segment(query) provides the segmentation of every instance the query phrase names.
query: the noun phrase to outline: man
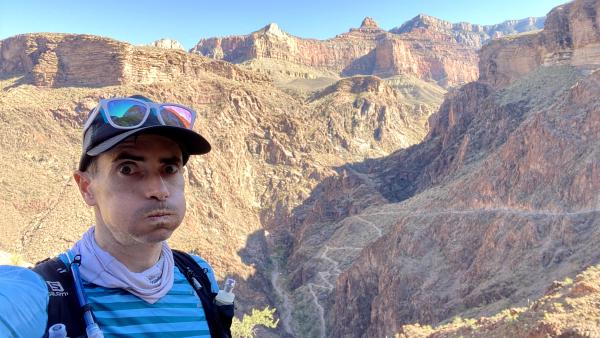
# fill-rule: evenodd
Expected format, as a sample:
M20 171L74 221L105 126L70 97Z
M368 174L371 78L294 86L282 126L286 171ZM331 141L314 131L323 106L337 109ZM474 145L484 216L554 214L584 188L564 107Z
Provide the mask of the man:
M210 152L210 144L199 134L192 130L196 113L191 109L177 104L158 104L139 96L101 100L84 125L83 150L78 169L73 175L85 203L94 208L95 222L74 247L57 259L44 262L33 269L45 279L50 296L46 295L47 311L35 315L26 315L28 322L39 322L39 316L47 316L47 325L40 332L46 333L61 326L51 327L53 324L64 323L69 337L78 337L86 332L89 337L102 332L105 337L209 337L212 336L229 336L233 305L224 308L214 304L214 297L219 290L211 266L195 255L192 260L189 255L172 251L166 241L181 223L186 211L184 188L183 168L190 156ZM0 306L0 329L6 324L5 330L13 336L30 329L15 317L14 310L7 310ZM24 295L24 303L33 304L32 295ZM1 310L14 312L11 318L14 324L11 329L8 318L11 314ZM19 305L13 298L11 307ZM0 269L0 286L2 286L2 273Z

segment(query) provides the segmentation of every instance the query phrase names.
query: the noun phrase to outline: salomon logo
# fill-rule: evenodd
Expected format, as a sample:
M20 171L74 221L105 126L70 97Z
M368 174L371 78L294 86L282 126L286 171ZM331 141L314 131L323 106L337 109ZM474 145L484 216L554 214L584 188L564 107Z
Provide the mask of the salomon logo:
M50 288L50 296L68 296L68 292L65 292L63 287L61 283L57 281L46 281L46 282Z

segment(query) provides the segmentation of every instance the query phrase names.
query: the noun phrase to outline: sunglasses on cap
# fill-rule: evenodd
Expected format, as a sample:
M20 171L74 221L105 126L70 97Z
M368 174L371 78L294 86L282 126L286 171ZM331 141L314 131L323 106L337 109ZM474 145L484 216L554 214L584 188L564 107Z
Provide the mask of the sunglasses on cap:
M110 98L112 99L102 99L90 114L83 128L84 133L88 130L96 118L98 114L101 114L104 122L109 124L116 129L135 129L143 125L152 112L162 125L192 129L196 116L196 112L190 108L182 105L170 103L160 103L150 102L134 98Z

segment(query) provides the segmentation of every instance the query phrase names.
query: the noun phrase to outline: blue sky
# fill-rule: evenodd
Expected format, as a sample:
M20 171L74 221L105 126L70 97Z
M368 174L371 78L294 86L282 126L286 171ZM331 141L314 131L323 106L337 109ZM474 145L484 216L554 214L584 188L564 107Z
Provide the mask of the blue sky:
M339 0L275 1L269 0L251 1L245 0L217 1L194 0L150 1L106 0L102 1L66 0L24 1L0 1L0 40L20 33L41 32L83 33L105 36L136 44L146 44L163 37L177 39L188 49L197 43L200 38L219 36L247 34L260 28L271 22L276 22L284 30L293 35L308 38L326 39L347 31L352 27L358 27L365 16L371 16L386 30L400 25L420 13L426 14L453 22L463 21L480 24L492 24L511 19L519 19L530 16L543 16L553 7L568 2L563 0L487 0L395 0L345 1Z

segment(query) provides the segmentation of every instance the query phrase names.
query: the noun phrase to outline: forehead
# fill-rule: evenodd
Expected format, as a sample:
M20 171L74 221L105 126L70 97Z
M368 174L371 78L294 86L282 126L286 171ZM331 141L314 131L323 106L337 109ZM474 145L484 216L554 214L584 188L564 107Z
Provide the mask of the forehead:
M105 157L112 159L116 158L123 153L129 153L141 156L145 158L170 158L175 157L181 160L182 154L180 146L174 141L164 136L148 134L143 134L130 137L120 143L112 149L102 154Z

